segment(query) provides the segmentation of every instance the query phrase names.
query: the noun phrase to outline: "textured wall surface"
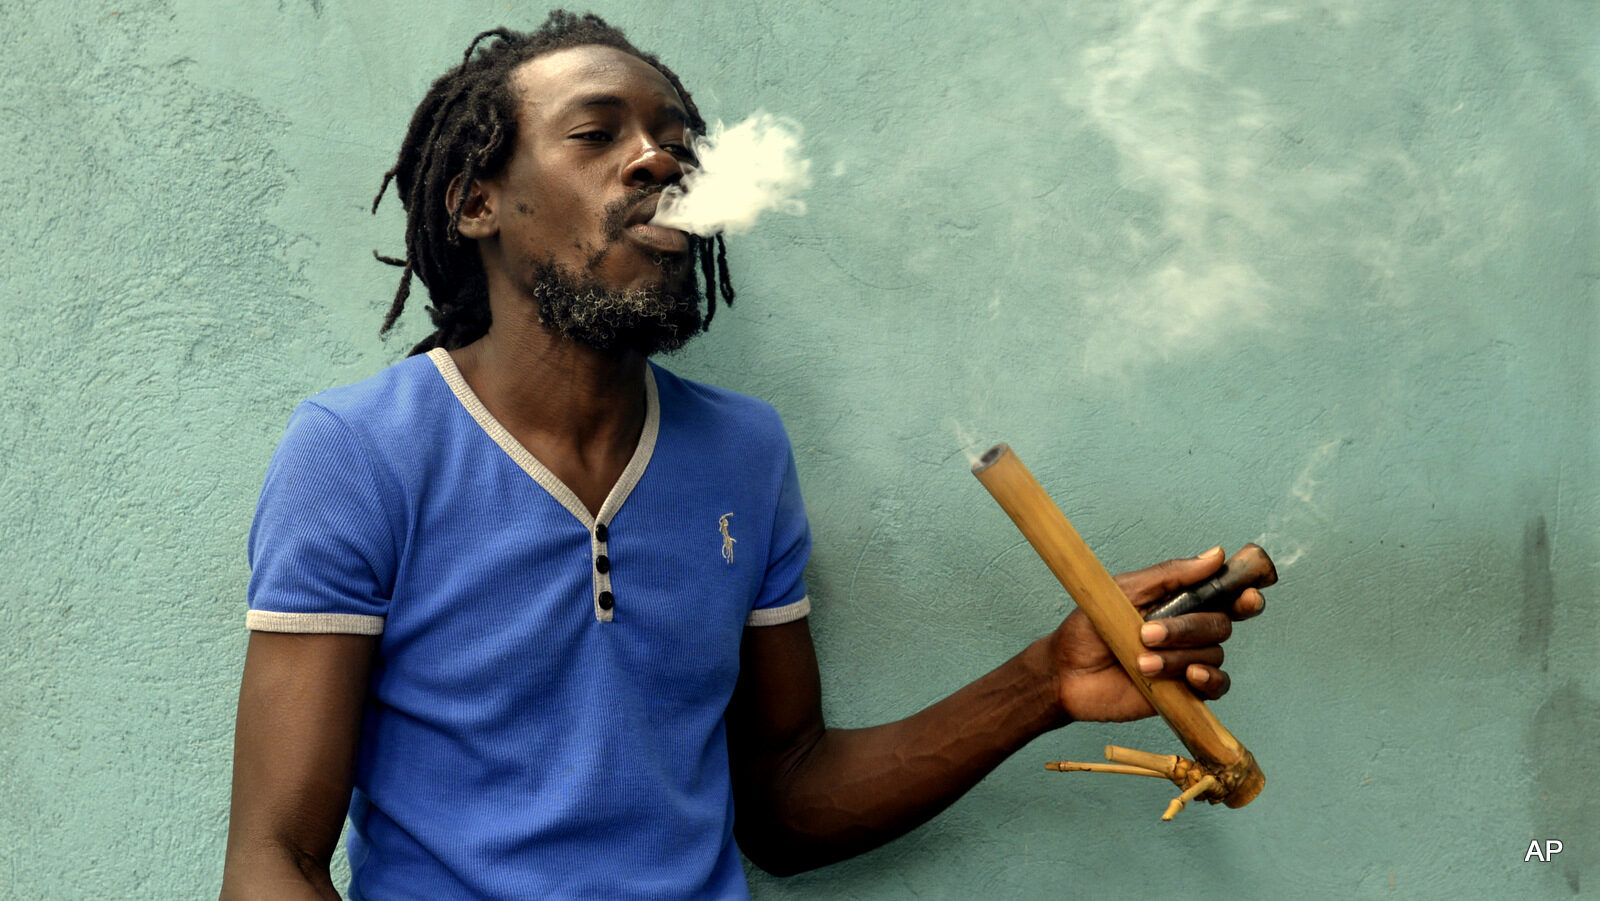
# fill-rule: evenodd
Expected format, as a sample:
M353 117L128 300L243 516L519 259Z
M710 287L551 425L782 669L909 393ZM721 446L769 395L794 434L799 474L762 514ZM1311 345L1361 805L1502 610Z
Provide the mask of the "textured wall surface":
M965 453L1008 440L1114 569L1259 538L1288 565L1268 609L1229 645L1235 690L1214 709L1264 765L1268 789L1247 809L1194 808L1169 825L1156 822L1168 791L1152 781L1045 773L1045 759L1093 759L1106 741L1165 752L1178 747L1161 725L1075 726L1037 741L918 833L860 859L790 880L751 875L758 898L1362 897L1600 897L1600 670L1596 384L1600 249L1600 9L1585 0L1496 3L1433 0L730 3L595 4L678 70L709 116L735 120L762 108L803 122L815 177L806 217L777 219L729 244L739 304L670 365L682 374L770 398L790 426L817 540L809 576L829 719L855 726L900 717L958 687L1054 626L1070 603L966 468ZM245 536L266 462L296 399L382 368L427 330L418 304L388 344L375 336L395 275L369 256L401 248L398 205L366 211L423 88L483 27L536 25L544 8L500 2L100 0L66 5L0 1L0 298L4 327L0 467L0 896L33 899L206 897L219 882L227 812L233 710L244 645ZM1565 842L1553 863L1523 861L1533 839Z

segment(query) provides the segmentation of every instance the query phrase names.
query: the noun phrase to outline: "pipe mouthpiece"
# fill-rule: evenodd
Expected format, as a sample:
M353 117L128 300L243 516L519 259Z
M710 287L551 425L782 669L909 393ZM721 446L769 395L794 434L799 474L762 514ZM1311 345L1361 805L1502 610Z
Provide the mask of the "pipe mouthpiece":
M1264 549L1253 543L1246 545L1233 555L1216 574L1203 582L1189 587L1149 611L1145 616L1146 620L1162 619L1202 611L1226 611L1239 594L1250 587L1265 588L1276 583L1278 578L1274 565Z
M1267 588L1277 583L1278 577L1274 564L1265 551L1258 544L1250 543L1241 548L1227 563L1230 572L1237 568L1242 587Z

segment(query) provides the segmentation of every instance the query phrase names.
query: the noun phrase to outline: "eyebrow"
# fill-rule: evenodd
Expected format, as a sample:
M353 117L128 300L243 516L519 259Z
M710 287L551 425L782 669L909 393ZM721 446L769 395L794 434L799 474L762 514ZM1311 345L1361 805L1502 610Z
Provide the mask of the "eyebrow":
M613 108L624 109L629 105L619 95L600 93L579 96L566 105L566 109L591 108ZM691 124L687 113L675 104L664 103L661 110L661 115L673 123L687 126Z

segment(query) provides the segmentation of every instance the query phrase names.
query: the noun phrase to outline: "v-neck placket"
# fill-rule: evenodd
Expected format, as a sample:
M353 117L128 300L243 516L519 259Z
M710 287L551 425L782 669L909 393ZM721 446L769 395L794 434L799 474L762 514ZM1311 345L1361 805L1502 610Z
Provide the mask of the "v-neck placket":
M457 399L488 436L527 474L573 515L588 531L591 546L590 563L593 611L598 622L612 623L617 600L610 582L614 564L609 555L610 523L644 473L652 456L659 430L660 418L656 381L650 363L645 365L646 419L634 454L596 515L592 515L578 497L525 447L491 414L468 384L446 349L436 348L427 354Z

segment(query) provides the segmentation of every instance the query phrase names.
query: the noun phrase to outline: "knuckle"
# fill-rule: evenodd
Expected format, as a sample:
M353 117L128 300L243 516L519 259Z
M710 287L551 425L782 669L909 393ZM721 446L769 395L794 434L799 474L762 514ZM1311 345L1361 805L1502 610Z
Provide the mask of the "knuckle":
M1168 560L1151 567L1151 571L1159 580L1163 588L1170 591L1183 587L1193 581L1194 559L1177 558Z
M1188 615L1171 618L1168 622L1172 624L1169 628L1169 643L1181 645L1191 645L1194 641L1196 629L1193 622Z

